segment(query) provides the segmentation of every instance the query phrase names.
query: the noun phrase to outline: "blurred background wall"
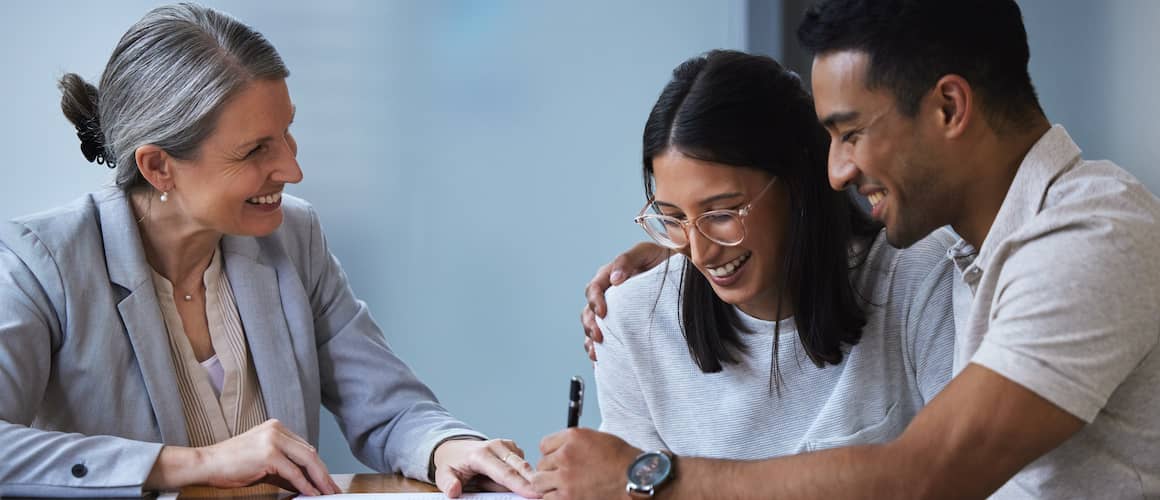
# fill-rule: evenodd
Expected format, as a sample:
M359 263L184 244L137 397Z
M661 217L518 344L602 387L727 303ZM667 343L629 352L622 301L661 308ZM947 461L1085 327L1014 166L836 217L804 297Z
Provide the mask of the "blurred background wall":
M808 77L809 61L792 39L804 1L719 0L546 2L530 0L464 1L289 0L274 2L215 0L204 3L235 15L265 34L278 48L293 73L288 82L298 112L294 127L306 180L287 191L310 200L319 210L333 251L343 263L357 294L368 303L391 345L435 391L450 411L491 436L515 438L536 461L539 438L564 426L567 378L582 373L591 382L591 366L582 353L578 314L583 303L582 288L597 266L643 236L630 220L643 201L639 175L640 134L645 118L672 68L686 58L712 48L747 49L775 56ZM156 3L137 0L97 3L44 0L3 3L0 95L0 137L6 165L0 168L0 217L7 218L55 206L112 181L107 169L83 161L73 129L61 115L55 81L65 72L76 72L95 82L120 34ZM1160 146L1153 122L1160 113L1160 97L1152 88L1160 78L1156 60L1160 37L1148 24L1160 17L1160 2L1145 0L1022 0L1032 51L1032 75L1050 119L1065 124L1090 158L1111 158L1137 175L1155 192L1160 188ZM333 472L363 472L332 421L325 417L320 451ZM594 391L589 391L583 425L599 425Z

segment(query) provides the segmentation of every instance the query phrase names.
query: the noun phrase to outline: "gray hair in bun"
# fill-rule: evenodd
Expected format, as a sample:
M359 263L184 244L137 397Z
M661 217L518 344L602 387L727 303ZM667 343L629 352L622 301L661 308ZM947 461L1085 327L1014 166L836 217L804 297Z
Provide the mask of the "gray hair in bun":
M195 4L184 3L156 8L148 13L124 34L109 59L98 88L71 72L59 80L62 112L76 127L82 153L88 161L106 165L116 170L115 184L125 191L147 185L134 160L137 148L151 143L175 157L189 159L212 131L222 104L251 81L283 79L290 75L277 51L261 34L226 14Z

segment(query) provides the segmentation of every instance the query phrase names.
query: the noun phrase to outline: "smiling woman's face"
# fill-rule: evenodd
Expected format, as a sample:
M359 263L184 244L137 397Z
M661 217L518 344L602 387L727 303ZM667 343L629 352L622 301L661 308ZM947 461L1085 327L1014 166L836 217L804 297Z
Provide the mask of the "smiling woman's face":
M281 197L284 184L300 182L302 173L296 160L297 146L289 130L295 112L284 80L259 80L251 83L223 105L214 130L203 142L191 159L183 160L171 158L174 163L174 191L170 197L197 226L224 234L258 236L269 235L282 223Z
M680 250L710 283L717 296L725 302L739 307L749 315L763 319L776 319L787 227L788 200L783 183L774 183L767 192L757 198L744 222L746 236L737 246L726 246L711 241L689 225L689 244ZM652 160L655 189L655 204L661 213L689 221L710 210L739 209L753 201L774 178L763 171L697 160L670 149ZM782 310L783 316L793 311Z

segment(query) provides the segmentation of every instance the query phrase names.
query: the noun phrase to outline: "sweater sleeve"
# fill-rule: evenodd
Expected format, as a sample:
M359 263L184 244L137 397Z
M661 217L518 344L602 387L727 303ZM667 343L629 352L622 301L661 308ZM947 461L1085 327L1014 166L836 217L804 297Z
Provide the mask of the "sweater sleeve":
M597 359L595 373L601 416L600 430L616 435L634 446L643 450L667 449L654 424L643 393L638 384L637 368L629 339L625 339L623 335L643 335L645 332L621 331L610 303L610 311L606 319L596 319L604 335L604 342L597 345Z

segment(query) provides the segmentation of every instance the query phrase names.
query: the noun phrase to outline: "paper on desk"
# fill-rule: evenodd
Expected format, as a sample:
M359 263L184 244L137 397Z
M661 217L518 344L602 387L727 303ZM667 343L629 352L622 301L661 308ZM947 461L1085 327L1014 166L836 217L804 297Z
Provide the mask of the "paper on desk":
M313 498L347 500L436 500L449 498L441 493L360 493L358 494L340 494L315 497L299 496L298 499L309 499ZM523 500L523 497L513 493L464 493L458 498L466 500Z

